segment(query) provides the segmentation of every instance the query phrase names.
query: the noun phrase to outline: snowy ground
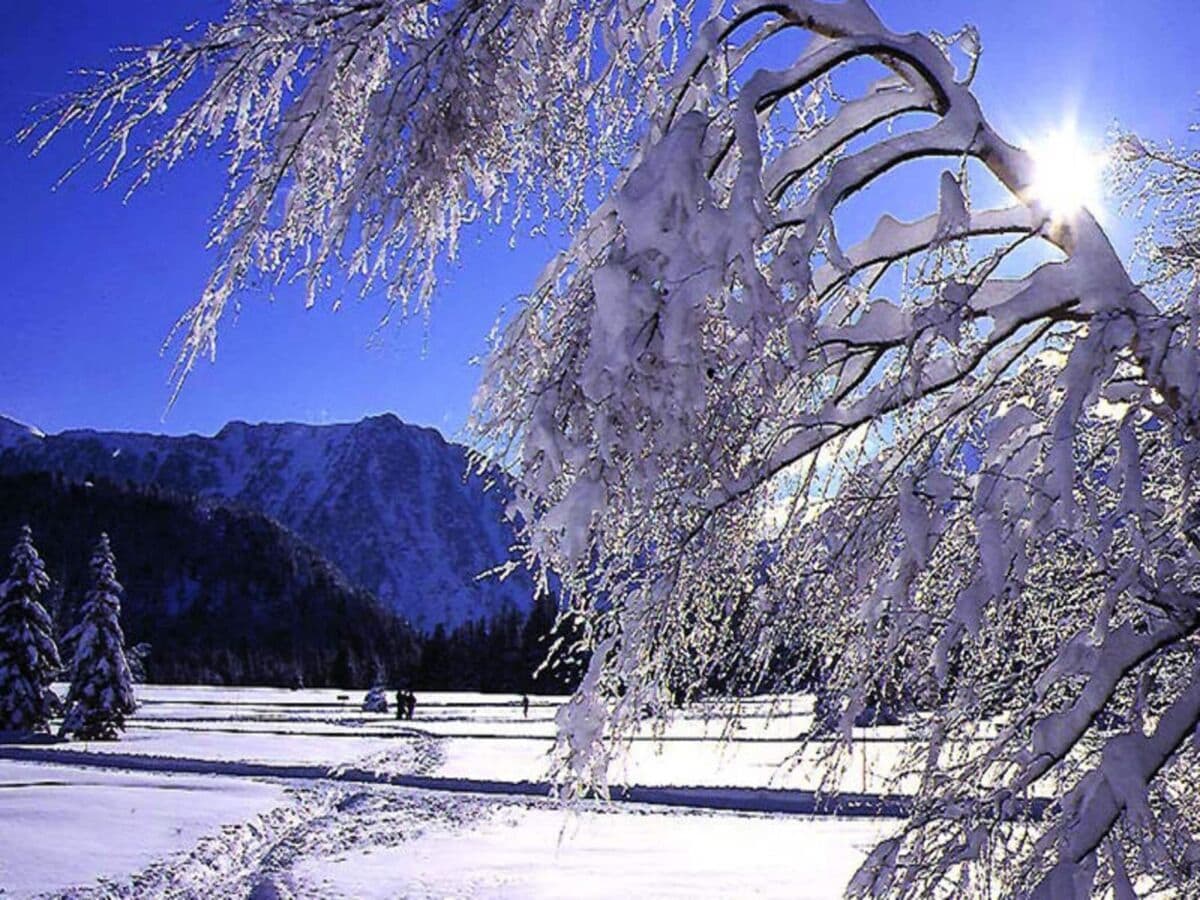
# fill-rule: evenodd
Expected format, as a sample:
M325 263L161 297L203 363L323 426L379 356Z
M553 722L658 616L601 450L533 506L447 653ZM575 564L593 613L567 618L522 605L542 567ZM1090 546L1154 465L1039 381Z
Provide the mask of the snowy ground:
M21 896L109 878L119 878L146 867L157 859L194 844L224 824L245 820L284 801L284 789L278 784L249 779L141 774L0 761L0 883L6 895Z
M663 733L636 740L621 775L653 802L594 805L572 813L530 794L545 776L556 699L536 697L526 719L516 697L467 694L422 695L413 722L360 712L358 692L343 700L339 691L145 686L140 693L142 707L121 742L0 748L0 896L143 896L463 897L742 896L837 897L868 847L895 826L895 821L767 814L749 810L786 807L816 782L809 764L780 769L810 723L806 698L758 703L716 717L684 716ZM894 759L898 745L884 731L842 780L846 791L878 790L880 769ZM677 798L696 808L655 805Z

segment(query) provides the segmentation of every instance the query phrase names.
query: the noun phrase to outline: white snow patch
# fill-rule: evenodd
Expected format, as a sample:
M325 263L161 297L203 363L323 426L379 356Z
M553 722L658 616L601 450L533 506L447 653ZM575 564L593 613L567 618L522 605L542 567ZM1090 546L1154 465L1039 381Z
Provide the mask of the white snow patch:
M432 830L413 841L391 848L365 848L336 858L307 860L295 870L302 882L321 895L348 896L364 899L397 897L552 898L654 897L658 898L743 897L838 898L869 849L895 824L868 820L848 821L757 815L621 812L586 812L571 814L540 808L507 808L480 824L462 831Z
M0 760L0 895L17 898L126 875L162 857L189 849L204 835L225 825L247 820L281 802L284 792L281 785L241 778L114 772Z

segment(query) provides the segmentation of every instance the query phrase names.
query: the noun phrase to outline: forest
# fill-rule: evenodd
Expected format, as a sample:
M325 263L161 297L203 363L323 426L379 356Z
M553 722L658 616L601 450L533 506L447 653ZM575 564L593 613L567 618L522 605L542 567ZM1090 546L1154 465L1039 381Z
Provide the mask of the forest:
M425 635L346 578L313 548L267 516L148 487L96 478L76 482L52 471L0 476L0 540L12 542L22 524L29 524L52 581L45 600L61 639L76 617L87 584L89 548L102 531L110 535L124 592L121 621L129 648L144 646L144 678L149 682L363 688L378 684L428 689L524 692L569 690L573 680L560 669L537 675L555 620L555 599L548 597L533 603L528 613L507 606L495 616Z

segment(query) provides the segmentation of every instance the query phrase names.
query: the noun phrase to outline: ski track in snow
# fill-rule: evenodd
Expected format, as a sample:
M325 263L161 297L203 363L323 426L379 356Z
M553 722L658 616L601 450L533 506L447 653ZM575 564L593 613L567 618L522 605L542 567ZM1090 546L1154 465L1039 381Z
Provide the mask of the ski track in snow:
M340 890L320 876L326 871L358 866L364 857L381 856L430 835L444 841L447 835L471 838L492 823L492 831L521 827L526 813L561 816L561 838L582 826L551 800L427 793L387 787L358 788L351 786L320 784L289 789L289 802L241 824L227 826L201 840L195 848L163 859L124 879L106 879L96 884L43 895L64 900L98 900L112 898L170 898L175 899L243 897L253 900L292 900L299 897L355 897L354 882ZM699 810L673 810L669 815L647 809L628 810L610 806L590 808L588 815L630 820L701 820L730 814ZM386 886L373 885L385 895L433 897L464 896L456 889L405 880ZM472 896L521 896L521 890L499 891L500 885L474 882L468 894ZM576 895L582 885L563 885L564 895ZM753 816L739 818L761 821L772 817ZM546 845L548 857L557 853L552 845ZM803 896L834 896L808 893Z
M359 761L334 767L218 761L34 748L0 748L0 758L18 761L177 774L182 773L314 781L327 781L396 787L414 790L487 795L549 797L552 785L543 781L507 781L433 776L407 769L389 752L376 753ZM681 785L677 786L635 786L612 789L611 801L617 803L745 812L878 818L905 818L909 813L908 799L899 794L843 793L835 796L800 790ZM418 759L427 754L434 760L440 760L440 752L417 749Z
M810 790L768 787L759 763L745 760L733 766L725 783L687 782L708 768L709 720L685 717L671 747L690 767L671 768L670 779L615 792L612 801L583 801L569 813L549 795L548 782L528 779L530 748L545 747L544 717L519 714L516 699L426 695L418 726L365 715L330 691L310 691L301 696L267 690L144 687L145 722L136 714L124 742L104 745L0 745L0 759L28 772L3 785L24 794L35 830L40 816L34 789L64 791L91 779L113 779L113 803L124 802L118 786L135 777L167 789L180 780L209 779L209 791L228 791L220 785L275 785L283 792L261 803L254 814L201 819L213 824L166 843L119 866L96 867L91 882L0 895L73 898L275 898L359 896L430 896L518 897L547 894L547 874L537 874L541 844L524 833L525 823L548 835L547 815L581 822L582 843L547 852L582 875L576 888L602 892L613 869L655 840L677 843L673 865L681 884L697 884L695 865L712 866L706 850L688 862L694 840L716 844L749 842L723 863L724 893L741 893L741 879L752 875L768 886L755 892L775 895L787 866L773 861L765 845L798 835L844 849L835 869L842 885L866 846L862 837L894 827L876 817L904 815L904 798L865 793L820 797ZM795 721L775 725L760 715L744 739L780 742L773 728L794 732ZM159 790L157 814L189 822L190 812ZM457 855L459 837L486 860L477 874ZM0 873L21 869L21 853L0 848ZM652 866L637 877L668 887ZM687 841L675 831L682 816L692 823ZM837 896L833 881L806 896ZM61 840L66 852L74 852L70 826ZM471 724L469 734L456 733L456 721ZM83 812L106 822L102 808ZM743 828L755 828L755 837L742 838Z
M194 849L166 858L129 877L45 895L70 900L91 900L101 898L211 898L242 897L263 900L318 896L317 892L292 873L295 866L303 860L332 857L362 847L393 847L420 836L429 826L460 828L485 813L482 803L450 796L430 796L402 790L373 787L368 789L322 784L289 789L289 801L247 822L225 827L203 838Z

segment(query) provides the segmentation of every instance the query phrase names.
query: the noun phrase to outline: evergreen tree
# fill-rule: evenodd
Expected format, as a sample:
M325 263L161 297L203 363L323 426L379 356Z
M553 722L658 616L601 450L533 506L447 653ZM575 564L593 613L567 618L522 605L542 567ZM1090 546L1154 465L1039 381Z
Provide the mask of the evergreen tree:
M38 599L51 582L33 542L29 525L20 528L18 540L11 553L12 569L8 579L0 585L0 730L27 732L45 731L56 699L48 687L61 668L59 653L52 636L51 619Z
M67 712L60 732L89 740L115 740L124 726L124 719L136 709L132 677L125 653L124 636L119 623L121 586L116 579L116 567L107 534L102 534L91 559L92 585L84 600L81 621L69 637L75 641L70 690L67 700Z
M388 713L387 689L380 683L376 683L368 692L362 704L362 711L366 712L383 713Z

